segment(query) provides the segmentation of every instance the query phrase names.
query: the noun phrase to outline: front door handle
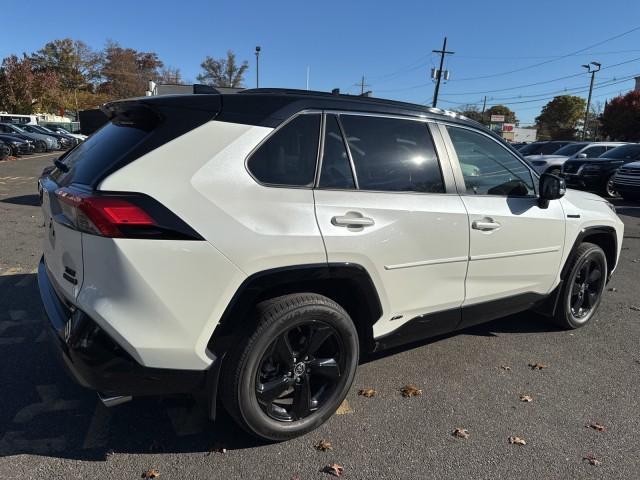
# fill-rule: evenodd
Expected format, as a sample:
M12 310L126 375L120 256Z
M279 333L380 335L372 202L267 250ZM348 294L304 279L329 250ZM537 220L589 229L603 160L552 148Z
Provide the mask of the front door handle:
M472 228L477 230L484 231L490 231L499 229L502 225L490 218L485 217L481 220L474 220L472 223Z
M360 214L356 214L355 212L350 212L343 216L336 216L332 217L331 221L333 225L337 226L354 227L358 228L359 227L373 226L375 223L373 219L368 217L365 217Z

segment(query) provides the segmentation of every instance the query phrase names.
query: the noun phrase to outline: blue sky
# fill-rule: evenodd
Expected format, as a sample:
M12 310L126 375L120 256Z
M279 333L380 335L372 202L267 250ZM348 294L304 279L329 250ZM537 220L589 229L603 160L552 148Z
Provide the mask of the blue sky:
M321 2L289 1L173 1L113 0L105 2L3 0L1 5L0 56L37 50L48 40L67 37L81 40L98 49L110 38L124 46L158 53L166 65L179 68L186 78L194 81L205 55L222 56L229 48L251 63L246 79L247 86L255 86L255 45L261 45L260 86L305 88L307 65L310 68L310 88L324 90L339 87L342 92L360 92L355 85L363 75L376 96L430 104L434 89L428 73L438 59L430 50L440 48L445 34L449 39L448 49L457 52L446 61L452 79L441 88L441 108L455 108L461 103L481 103L484 94L488 95L488 104L503 103L513 107L522 123L531 123L549 98L564 91L585 96L589 78L580 65L596 59L604 65L596 80L595 101L601 101L633 88L633 81L627 78L640 73L640 2L636 0L544 0L507 2L468 0L362 2L325 0ZM600 42L605 42L574 55L568 55ZM635 28L634 32L605 41Z

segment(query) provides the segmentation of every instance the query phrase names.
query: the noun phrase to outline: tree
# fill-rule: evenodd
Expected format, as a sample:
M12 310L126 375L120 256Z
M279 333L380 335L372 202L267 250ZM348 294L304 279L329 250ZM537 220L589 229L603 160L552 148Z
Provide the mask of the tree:
M163 62L159 59L157 54L152 52L142 52L129 48L122 48L118 43L108 42L102 55L100 74L103 80L97 91L106 94L112 99L118 99L144 95L147 89L149 80L157 80L159 75L158 70L163 67Z
M486 110L485 116L489 121L492 115L504 115L505 119L505 123L516 123L517 121L515 113L510 109L506 106L502 105L495 105Z
M23 114L31 114L35 112L46 112L60 108L61 104L61 94L57 75L51 71L39 71L33 68L31 60L25 55L20 60L15 54L4 59L0 68L0 110L5 110L12 113Z
M181 73L179 68L167 67L162 69L158 77L157 82L164 84L169 84L178 85L184 83L182 77Z
M555 140L560 139L569 140L575 138L578 126L583 118L586 106L586 102L583 98L569 95L556 96L542 108L541 114L536 119L536 123L538 130L538 135L540 139L548 139Z
M209 56L200 64L204 72L196 77L198 81L212 86L237 88L242 86L244 74L248 68L248 62L244 61L241 65L237 65L235 54L229 49L226 58L215 59Z
M65 38L47 43L44 47L31 56L31 60L35 68L40 71L54 71L58 77L62 88L69 91L77 89L91 90L92 84L98 77L100 56L82 41Z
M460 114L480 123L485 123L484 119L487 118L486 111L483 119L483 114L477 106L473 104L469 104L461 107L457 110Z
M640 92L636 91L632 91L623 96L619 96L611 100L607 105L601 117L602 127L606 135L615 140L636 142L640 141Z

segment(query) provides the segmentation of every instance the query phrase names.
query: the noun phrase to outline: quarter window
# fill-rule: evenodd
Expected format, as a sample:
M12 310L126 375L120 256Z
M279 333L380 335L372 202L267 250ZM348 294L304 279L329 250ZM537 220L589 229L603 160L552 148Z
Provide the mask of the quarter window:
M320 128L320 114L302 114L292 120L281 128L266 141L250 158L247 165L249 170L256 179L262 183L274 185L291 186L312 186L314 181Z
M481 195L530 196L535 195L532 173L523 163L497 142L484 135L466 129L447 126L448 131L459 161L465 183L467 193Z
M353 161L359 188L363 190L384 191L407 191L431 193L444 193L444 184L437 156L426 124L418 121L369 116L341 115L340 117Z
M319 182L319 187L323 188L346 189L354 189L355 185L349 159L342 134L336 116L334 115L327 115L326 119L325 134L322 164L322 170Z

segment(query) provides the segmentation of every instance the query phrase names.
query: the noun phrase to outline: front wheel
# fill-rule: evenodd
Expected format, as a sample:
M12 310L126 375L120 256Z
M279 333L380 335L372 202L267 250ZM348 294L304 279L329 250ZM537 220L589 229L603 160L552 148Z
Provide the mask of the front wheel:
M571 265L563 286L554 319L559 326L566 329L575 329L586 325L593 317L600 303L606 282L607 274L607 261L604 251L597 245L586 242L580 245L571 261Z
M45 153L47 150L47 145L45 141L41 140L37 140L35 143L35 153Z
M281 441L302 435L316 428L330 418L344 399L352 383L358 362L359 344L356 328L346 311L331 299L317 294L303 293L282 296L257 305L257 325L231 352L225 361L221 389L222 402L231 415L249 433L266 440Z
M615 173L609 176L606 181L603 190L605 195L610 198L618 197L619 195L617 191L615 190L614 185L614 181Z

